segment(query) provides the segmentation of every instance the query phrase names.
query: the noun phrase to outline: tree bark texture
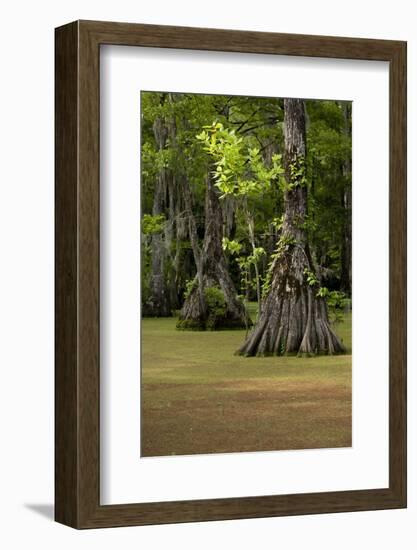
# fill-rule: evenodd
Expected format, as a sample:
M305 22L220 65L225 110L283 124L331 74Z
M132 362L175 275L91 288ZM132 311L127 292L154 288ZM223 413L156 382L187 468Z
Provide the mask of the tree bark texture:
M181 310L177 327L181 329L203 330L210 329L235 328L243 328L249 323L243 303L238 299L235 287L230 276L222 245L223 231L223 219L222 210L217 190L209 173L207 180L205 204L205 232L202 250L194 252L196 260L197 274L194 280L192 288L187 297ZM207 293L212 289L220 290L224 304L214 312L210 305L210 297ZM190 228L190 239L193 244L193 249L197 248L193 236L192 222ZM190 209L190 199L188 194L187 199Z
M270 286L263 303L261 316L238 353L248 356L277 355L292 354L311 355L319 353L339 353L344 351L344 347L333 331L329 323L326 301L318 295L319 287L309 247L304 223L307 215L307 187L305 179L306 135L304 101L297 99L284 99L284 127L285 141L284 162L286 185L284 196L284 216L281 234L274 259L270 269Z
M151 261L150 296L142 306L142 316L172 316L173 310L178 309L185 283L193 271L192 258L185 253L182 244L186 239L188 232L188 225L187 218L184 214L185 205L183 176L175 174L173 170L164 166L158 172L155 183L152 215L164 215L165 219L164 227L162 233L156 233L151 236ZM153 132L157 150L162 151L168 147L174 148L176 143L177 133L175 117L156 117L153 126ZM172 94L163 94L161 102L173 102Z
M342 169L342 173L344 180L344 186L342 200L342 204L344 209L345 215L343 230L341 256L341 289L350 296L352 291L352 205L352 189L351 185L352 171L352 163L351 156L343 163ZM351 104L346 102L343 106L345 122L345 133L347 137L351 139Z
M167 282L166 266L167 262L167 249L165 241L166 236L169 236L170 229L164 229L164 231L153 234L151 238L151 267L150 290L150 296L146 303L142 306L142 315L147 316L160 317L172 315L171 307L170 292ZM156 178L152 214L154 216L165 215L167 206L167 198L168 178L171 177L166 168L161 168ZM159 150L164 150L168 136L168 129L162 118L157 118L154 123L153 128L155 140Z

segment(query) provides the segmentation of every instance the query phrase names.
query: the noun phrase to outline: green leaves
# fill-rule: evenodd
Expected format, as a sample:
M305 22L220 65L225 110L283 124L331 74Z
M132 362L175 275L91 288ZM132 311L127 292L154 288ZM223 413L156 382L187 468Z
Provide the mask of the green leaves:
M330 291L332 292L328 292L328 303L329 307L333 308L342 309L350 305L350 300L346 294L344 292L340 291Z
M204 209L208 170L218 193L223 199L224 231L223 249L229 257L229 265L236 288L248 299L254 299L256 282L262 281L266 290L271 265L275 261L284 261L298 243L289 237L289 223L285 223L283 214L288 192L308 185L308 211L292 218L291 227L304 231L312 252L333 288L338 288L346 261L342 245L350 236L351 142L351 106L342 102L306 100L308 115L307 140L307 156L287 158L284 171L284 160L277 152L284 152L285 142L283 128L283 99L158 92L141 92L141 196L143 216L141 223L143 238L142 252L148 265L151 258L150 236L164 232L166 223L172 224L173 232L166 232L170 255L177 254L179 274L176 280L182 292L188 279L193 283L195 273L183 201L181 195L182 182L186 181L192 193L193 212L196 222L199 240L203 239L205 218ZM155 188L164 177L167 192L177 207L172 209L167 199L159 210L154 208ZM324 287L313 284L311 290L328 302L337 299ZM163 124L162 140L155 135L155 122L158 118ZM160 216L153 217L153 212L160 212Z
M266 167L259 148L249 146L249 140L245 141L243 137L239 137L235 130L225 128L220 122L213 122L212 126L205 126L202 132L195 137L204 144L204 150L212 157L214 166L213 175L217 186L222 193L222 197L229 195L240 197L257 196L269 190L272 181L284 173L281 163L281 155L273 155L271 168Z
M142 233L146 235L150 235L160 233L163 231L166 221L165 214L158 215L144 214L142 220Z
M332 320L336 323L341 321L343 317L343 310L350 305L351 301L344 292L335 290L331 292L326 286L322 286L317 290L316 296L325 299L331 315ZM308 283L312 286L319 284L317 279L314 274L306 269L304 272L307 276Z
M226 237L223 237L222 242L222 247L224 251L228 251L231 255L235 255L240 253L242 246L238 241L234 240L230 240Z
M325 298L325 297L329 296L330 292L327 287L320 287L319 291L317 292L316 296L319 297Z
M282 215L280 216L272 219L271 224L275 229L279 230L282 228L284 220L284 215Z
M193 278L193 279L186 281L185 285L184 298L185 299L187 299L196 288L197 290L198 285L198 281L197 278Z
M257 247L253 249L253 253L248 257L249 261L253 263L257 263L261 258L261 257L265 255L266 253L265 249L262 247Z
M283 191L293 190L297 187L303 187L307 185L307 169L306 164L305 157L301 155L296 155L292 161L288 166L289 178L288 182L286 178L281 178L280 183Z
M315 273L305 268L304 271L304 273L306 277L307 282L309 286L314 286L319 284L319 282Z
M226 300L223 292L220 287L217 286L207 287L204 290L204 296L208 312L207 329L214 329L216 326L216 322L219 318L223 317L226 313L227 307Z
M327 303L331 316L332 322L337 323L343 320L343 310L351 305L351 301L345 293L341 291L328 291L328 294L326 296Z

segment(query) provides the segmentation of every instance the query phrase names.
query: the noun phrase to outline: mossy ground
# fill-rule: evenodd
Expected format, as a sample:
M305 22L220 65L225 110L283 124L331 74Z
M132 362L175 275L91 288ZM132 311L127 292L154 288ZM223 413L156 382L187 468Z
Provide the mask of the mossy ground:
M310 358L284 357L248 358L234 355L245 337L245 330L218 331L180 331L175 328L176 318L143 319L142 324L142 433L141 456L182 455L186 454L340 447L351 446L351 317L348 313L334 328L347 348L347 355L319 356ZM256 308L252 305L251 315Z

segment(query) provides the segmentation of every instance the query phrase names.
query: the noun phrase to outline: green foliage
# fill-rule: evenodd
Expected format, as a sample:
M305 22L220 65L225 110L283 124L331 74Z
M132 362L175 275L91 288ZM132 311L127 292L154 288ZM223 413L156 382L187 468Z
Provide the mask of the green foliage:
M282 228L284 220L284 215L282 215L278 217L272 219L271 224L276 230L280 230Z
M267 253L263 247L255 247L253 250L252 254L248 256L248 261L253 264L258 263L262 256L263 256Z
M254 247L252 254L250 254L246 256L242 256L237 259L237 261L239 265L242 269L246 269L253 265L257 264L261 258L262 257L266 254L266 251L261 247L256 247L255 249Z
M307 185L307 178L306 161L304 156L300 155L296 155L292 163L290 163L288 168L289 174L289 182L284 178L281 179L281 186L284 191L288 190L292 190L298 187L303 187Z
M286 234L282 234L279 240L277 249L277 253L281 252L289 247L289 246L294 245L298 242L296 240L293 236Z
M294 237L286 234L282 234L278 241L277 245L273 253L271 254L269 263L268 264L266 274L263 280L262 287L262 299L264 299L268 294L271 288L272 277L273 269L274 262L278 259L293 246L297 243Z
M151 267L151 249L148 243L142 241L141 266L141 295L142 303L146 303L150 297L150 289Z
M329 287L328 292L339 291L342 267L342 243L350 218L350 206L345 204L351 188L351 104L347 101L305 100L308 117L306 157L296 157L286 168L291 180L286 182L281 155L284 150L283 121L283 100L279 98L265 98L160 92L141 92L141 189L143 218L141 222L142 234L142 298L149 294L152 259L151 236L160 234L167 254L163 268L177 287L173 290L181 297L179 306L194 280L196 271L181 194L181 181L186 181L191 191L195 222L200 244L204 236L207 171L212 172L214 182L223 198L224 218L223 250L229 255L228 266L237 291L250 300L256 300L257 280L262 282L262 297L269 293L271 265L298 243L285 235L284 212L284 193L299 186L308 188L308 213L298 222L294 220L296 227L304 230L313 256L325 275L322 283ZM162 199L160 216L153 217L156 184L161 181L161 176L166 179L167 195ZM156 121L161 122L166 132L165 139L157 142L154 131ZM314 288L326 301L332 300L318 284ZM174 189L174 206L171 201L169 189Z
M242 285L246 287L249 283L248 278L249 271L251 266L255 266L266 253L266 251L261 247L257 247L253 249L253 253L246 256L241 256L237 258L237 262L242 273L244 279L244 283L242 280ZM252 281L253 288L257 287L256 286L256 281Z
M326 287L323 286L318 289L317 296L326 299L326 301L330 315L331 320L335 323L340 322L343 318L346 309L350 307L351 301L345 293L341 291L331 291Z
M227 237L223 237L222 242L222 247L224 251L228 251L231 255L235 255L239 254L242 248L242 246L239 242L235 240L231 240Z
M184 296L184 300L188 298L191 294L198 286L198 281L196 277L193 278L193 279L186 281L185 286Z
M351 194L351 102L331 101L315 101L311 100L306 102L309 124L307 130L307 170L309 190L309 220L314 223L307 228L310 246L315 252L321 266L331 271L333 277L337 279L341 278L341 246L344 235L344 231L351 215L349 204L344 204L344 196Z
M306 268L304 269L304 273L306 276L307 282L309 286L315 286L319 284L319 282L315 273L310 270Z
M327 287L320 287L316 295L318 297L326 298L327 297L330 295L330 292Z
M317 229L317 223L309 214L305 214L304 217L303 221L299 220L297 227L306 231L309 235L314 233Z
M246 222L251 251L246 257L240 256L237 261L241 274L241 285L246 292L251 286L257 290L257 300L261 300L260 291L259 261L266 253L264 248L255 244L255 222L247 201L256 198L270 191L272 182L279 178L284 171L281 165L281 155L276 154L272 155L270 168L267 166L261 154L259 147L252 147L249 141L238 135L233 129L225 128L222 123L216 121L210 126L205 126L202 132L195 137L202 142L205 150L213 160L215 168L213 174L215 184L222 193L221 198L232 196L240 200L238 204L243 213ZM232 255L240 252L242 246L235 241L223 240L223 248L229 250ZM252 285L250 281L250 271L252 265L255 272L255 278Z
M207 328L212 329L216 327L216 323L218 319L224 316L226 312L226 301L223 292L220 287L216 286L206 287L204 290L204 295L206 303L208 313Z
M269 293L271 288L272 276L271 263L263 280L262 287L262 300L264 300Z
M213 159L215 168L213 175L216 181L216 185L222 193L222 197L229 195L236 196L255 196L269 190L272 181L285 172L281 165L281 155L276 154L272 156L272 167L268 168L263 161L259 147L250 147L248 143L233 130L226 128L219 122L213 122L211 126L205 126L202 132L195 137L204 144L204 149Z
M350 300L347 295L343 292L339 291L330 291L328 297L328 303L329 307L334 307L340 309L344 309L350 305Z
M153 215L144 213L142 220L142 233L145 235L151 235L159 233L163 231L166 221L165 214L157 215Z
M350 307L351 301L347 295L343 292L339 291L329 291L326 297L330 315L331 316L331 320L335 323L341 322L343 319L344 313L347 308Z

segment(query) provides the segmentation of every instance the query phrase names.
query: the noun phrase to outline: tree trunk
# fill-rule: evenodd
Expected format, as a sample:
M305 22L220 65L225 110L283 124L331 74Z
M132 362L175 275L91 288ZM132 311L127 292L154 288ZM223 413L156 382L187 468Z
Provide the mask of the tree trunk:
M190 239L193 245L194 253L196 259L197 275L194 280L193 285L183 305L177 327L183 329L200 330L230 328L242 328L246 326L248 321L243 303L239 300L228 270L225 256L222 248L223 226L222 210L216 188L215 189L210 172L207 179L205 206L205 233L202 251L197 251L191 223L190 230Z
M345 216L343 230L341 256L341 289L351 297L352 281L352 225L351 216L352 218L351 189L352 165L351 155L342 165L342 173L344 180L344 186L342 200ZM351 104L346 101L343 106L345 121L345 133L347 137L351 139Z
M170 296L170 291L167 282L166 269L167 259L167 248L165 242L166 235L166 231L153 234L151 241L151 266L150 297L147 302L143 305L142 312L143 316L163 317L172 315ZM156 179L152 214L155 216L165 214L167 197L168 178L170 177L166 168L161 168ZM154 123L153 130L158 149L161 150L165 148L168 135L168 129L162 118L157 118Z
M269 291L262 306L262 313L256 325L238 352L246 356L267 355L333 353L344 352L344 347L329 325L326 301L318 296L319 286L315 273L304 224L307 213L307 188L305 179L306 137L304 101L296 99L284 99L284 119L285 149L284 153L285 177L287 185L284 195L284 217L281 236L276 250L276 254L269 273L270 281Z

